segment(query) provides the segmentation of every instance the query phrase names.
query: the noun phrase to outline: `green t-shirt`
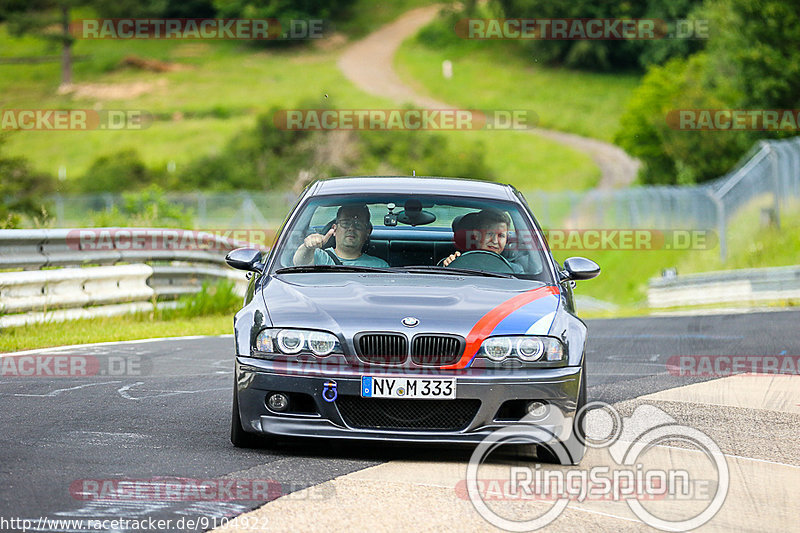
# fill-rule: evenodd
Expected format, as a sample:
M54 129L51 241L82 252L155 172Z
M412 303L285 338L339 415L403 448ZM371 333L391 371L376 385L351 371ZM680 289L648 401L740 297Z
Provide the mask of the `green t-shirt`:
M355 259L346 259L337 257L343 265L374 267L389 267L388 263L382 259L371 255L363 254ZM336 264L332 258L324 251L317 248L314 252L314 264L319 265L334 265ZM330 250L332 254L336 255L332 248Z

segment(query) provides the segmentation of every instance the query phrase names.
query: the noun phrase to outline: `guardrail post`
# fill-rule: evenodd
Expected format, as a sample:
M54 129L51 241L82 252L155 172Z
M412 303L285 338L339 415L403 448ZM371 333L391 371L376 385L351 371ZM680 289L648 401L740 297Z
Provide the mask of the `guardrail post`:
M777 228L780 229L780 200L781 202L780 172L777 153L773 148L770 143L765 141L764 144L765 148L769 151L769 157L771 169L771 175L773 182L774 205L775 215L775 223Z
M64 224L64 201L62 195L57 193L54 198L55 208L55 225L60 226Z
M717 216L717 227L720 251L720 258L723 263L725 263L727 254L727 235L725 207L721 199L712 193L708 194L716 206Z

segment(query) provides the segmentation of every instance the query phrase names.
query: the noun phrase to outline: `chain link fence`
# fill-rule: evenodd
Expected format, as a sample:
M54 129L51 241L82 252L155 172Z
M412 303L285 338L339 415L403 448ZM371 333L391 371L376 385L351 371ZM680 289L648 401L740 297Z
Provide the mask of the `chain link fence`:
M194 229L225 229L278 228L298 197L290 192L240 192L215 192L165 193L164 196L170 205L177 206L192 219ZM55 195L50 198L50 202L53 207L54 227L82 227L96 225L104 220L103 215L116 208L125 212L126 194L107 194Z
M731 172L717 179L699 186L675 187L655 186L637 187L615 190L594 190L583 193L567 192L526 192L525 196L543 227L585 229L607 228L620 229L687 229L712 230L718 232L721 258L727 255L727 229L730 219L754 200L766 197L771 198L771 207L764 210L774 224L780 225L780 212L787 206L787 200L800 198L800 136L788 140L762 141L755 145Z
M720 241L720 252L723 260L727 252L726 234L728 223L737 212L755 199L768 195L773 199L769 214L774 223L780 224L780 213L787 199L800 197L800 136L788 140L760 141L729 174L700 186L682 187L650 186L611 190L593 190L585 192L558 192L522 191L544 229L692 229L717 231ZM296 195L286 192L196 192L192 193L166 193L167 200L193 216L194 228L207 229L240 228L276 229L296 200ZM55 227L75 227L92 225L92 215L125 204L123 195L102 194L96 195L57 196L51 198L55 208Z

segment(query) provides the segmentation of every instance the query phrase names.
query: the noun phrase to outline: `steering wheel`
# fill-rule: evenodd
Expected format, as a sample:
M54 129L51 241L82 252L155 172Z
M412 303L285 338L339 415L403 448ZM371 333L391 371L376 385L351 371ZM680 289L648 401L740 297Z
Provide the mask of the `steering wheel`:
M514 269L506 258L495 252L484 250L473 250L462 253L448 265L454 267L481 270L500 273L514 273Z

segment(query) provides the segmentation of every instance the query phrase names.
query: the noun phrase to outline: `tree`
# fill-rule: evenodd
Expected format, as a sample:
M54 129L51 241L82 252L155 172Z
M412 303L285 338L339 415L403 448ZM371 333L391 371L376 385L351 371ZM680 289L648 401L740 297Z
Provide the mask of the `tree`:
M26 1L15 0L6 4L2 13L2 17L8 20L11 35L33 34L61 47L61 86L72 84L72 50L75 38L70 34L70 11L80 0L32 0Z
M686 60L673 60L661 67L652 67L634 94L621 120L616 142L644 162L640 177L646 183L686 184L705 181L723 175L759 139L797 135L797 130L781 131L695 131L677 130L667 124L666 117L670 111L684 109L795 109L800 105L800 5L794 0L765 0L754 5L747 0L711 0L695 15L700 19L706 19L712 32L705 51L695 54Z
M561 65L574 68L597 70L613 70L636 69L655 63L661 64L672 57L684 57L702 48L703 42L698 40L674 39L648 39L644 40L538 40L522 41L522 45L540 62ZM615 0L572 0L568 2L554 2L550 0L496 0L507 18L550 19L659 19L669 23L678 19L685 19L701 4L703 0L642 0L622 2Z
M73 48L75 39L70 30L71 10L79 6L88 6L94 8L101 16L112 17L159 17L172 10L179 16L186 16L185 9L178 0L9 0L0 5L0 20L8 20L10 34L18 36L29 33L61 47L61 87L67 86L72 83ZM193 0L190 4L201 12L201 16L214 15L209 0Z
M800 103L800 4L795 0L763 0L757 3L746 0L712 0L706 14L712 28L725 29L713 35L708 47L711 58L711 69L723 75L735 74L731 81L742 96L741 105L745 107L778 108L793 109Z

